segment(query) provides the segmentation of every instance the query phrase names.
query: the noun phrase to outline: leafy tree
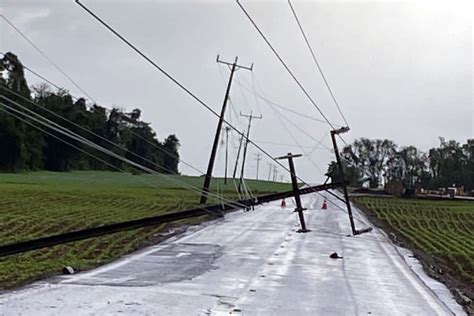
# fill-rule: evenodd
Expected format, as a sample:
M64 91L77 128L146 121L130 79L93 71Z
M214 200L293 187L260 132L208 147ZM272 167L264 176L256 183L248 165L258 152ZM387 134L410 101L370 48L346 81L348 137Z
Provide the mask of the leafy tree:
M357 187L361 185L362 175L360 170L354 166L350 165L345 161L342 162L344 169L345 179L349 184L351 186ZM330 177L332 182L336 182L343 181L337 163L334 161L329 164L328 169L326 176Z
M372 140L361 138L343 149L341 155L346 161L350 161L359 173L357 177L345 161L346 176L352 185L356 184L355 179L362 174L369 175L371 188L378 186L382 177L386 183L393 180L401 181L406 189L413 189L418 185L428 188L435 189L454 185L463 186L468 190L474 190L474 139L462 145L453 140L447 141L440 137L440 146L430 149L427 154L412 146L403 147L397 151L397 145L388 140ZM332 162L329 166L327 174L334 180L340 178L336 163Z
M440 147L436 148L432 148L429 152L429 162L433 177L433 180L431 184L432 187L442 187L454 185L470 185L469 175L473 172L469 164L470 158L466 154L466 149L462 147L459 143L453 140L447 141L443 138L440 138Z
M0 90L1 94L29 109L93 142L133 161L161 172L178 173L179 155L179 139L174 135L170 135L162 144L157 138L156 134L149 124L141 120L142 112L138 107L128 113L115 107L110 111L96 104L89 106L84 98L74 99L65 88L54 91L45 83L38 84L29 89L24 74L23 66L14 54L8 52L0 61L0 85L5 88ZM5 112L5 108L0 106L0 170L8 171L45 169L57 171L66 171L76 169L92 169L105 170L112 169L110 165L125 169L131 170L130 166L115 158L85 146L78 142L53 130L47 130L52 135L46 135ZM99 157L105 164L83 153L78 148ZM77 126L87 129L100 136L92 135ZM76 147L75 149L62 141L66 141ZM7 101L10 106L20 109ZM65 119L58 119L58 115Z
M374 188L379 186L384 173L387 162L395 156L397 146L393 141L387 140L371 140L366 138L362 138L357 140L351 145L348 146L343 149L342 155L346 160L351 162L354 166L354 167L364 171L370 177L370 187Z
M412 146L402 148L398 155L403 162L403 175L401 178L406 188L413 188L417 182L418 183L430 176L427 175L428 170L427 166L428 160L427 154L420 152L416 147Z
M180 144L178 138L173 134L166 138L163 144L163 148L165 151L163 158L163 167L167 169L163 172L169 172L173 173L178 174L179 154L178 149L179 151Z
M6 110L0 112L0 144L2 144L2 149L0 152L0 169L9 171L24 170L30 169L34 170L42 167L42 152L44 144L43 135L32 127L14 118L5 111L11 111L2 106L1 109ZM31 93L24 75L23 67L17 56L8 51L0 61L0 72L3 74L0 77L0 85L15 92L14 94L5 89L0 89L0 94L24 106L29 107L27 103L20 97L15 94L17 94L28 100L31 100ZM4 103L19 110L23 111L12 103L2 99Z

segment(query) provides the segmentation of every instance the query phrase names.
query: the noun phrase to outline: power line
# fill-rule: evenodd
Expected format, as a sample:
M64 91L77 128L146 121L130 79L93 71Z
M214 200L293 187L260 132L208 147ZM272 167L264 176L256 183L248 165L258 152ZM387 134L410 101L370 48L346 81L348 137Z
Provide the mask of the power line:
M254 91L250 91L251 93L258 94L262 99L262 100L266 102L272 110L277 112L279 114L292 125L298 130L307 136L314 141L317 142L317 146L321 146L321 145L330 151L331 149L322 143L323 140L319 140L315 138L315 137L304 130L297 124L295 123L286 116L285 115L281 115L281 113L275 109L275 103L270 101L266 98L260 93L257 92L256 88L254 88Z
M304 39L308 48L309 48L310 52L319 72L332 98L332 99L336 106L338 110L346 125L347 126L349 126L348 122L342 111L340 106L329 84L313 49L309 42L309 41L304 31L301 23L292 4L291 5L291 0L288 0L288 3L293 14Z
M288 118L280 113L280 112L273 107L271 102L266 102L278 116L277 116L281 123L285 128L299 148L305 155L307 159L309 159L313 166L324 176L325 174L315 163L311 158L310 155L315 149L321 145L323 145L328 151L333 152L330 148L322 144L323 140L330 134L325 134L323 138L319 141L302 129ZM317 141L318 145L315 146L308 154L299 143L286 125L282 120L281 117L285 118L285 119L297 129L312 139ZM322 196L327 200L332 201L331 199L319 192L316 193ZM254 85L254 89L253 93L257 95L257 92ZM345 158L342 158L351 164L353 164ZM265 99L262 95L262 99L265 101L266 97ZM276 176L274 172L274 179ZM276 167L274 171L276 172Z
M37 72L28 67L22 63L23 68L25 69L37 77L43 80L49 84L55 87L56 89L60 90L63 88L58 85L54 83L48 79ZM9 56L2 52L0 52L0 56L1 55L5 58L9 59L10 60ZM72 95L70 96L74 99L79 99L72 96Z
M279 54L274 48L267 38L256 24L252 18L240 2L239 0L236 0L237 3L247 17L260 35L283 66L306 96L318 111L327 123L333 130L335 127L329 120L317 104L309 94L284 61Z
M193 93L161 67L130 42L116 31L109 25L89 9L78 0L74 1L80 6L88 13L98 21L133 50L174 83L179 87L200 104L217 117L221 116L202 100ZM245 140L250 143L267 156L271 159L286 171L290 172L288 168L278 161L270 154L260 146L250 139L244 135ZM227 125L240 134L242 133L234 126L224 119L223 122L225 122Z
M298 147L298 146L294 144L282 143L267 141L258 140L259 143L268 144L277 146L294 147ZM302 147L307 148L315 149L314 148L314 146L303 145Z
M305 131L299 126L287 117L283 115L273 107L277 107L287 111L292 112L298 115L303 116L315 120L322 121L305 115L282 106L271 101L262 94L257 91L254 84L253 91L251 90L240 82L237 83L243 86L243 88L257 96L268 104L272 108L275 113L277 113L286 120L298 130L316 142L318 144L310 151L305 153L304 146L300 145L286 125L282 122L280 116L279 119L280 121L297 145L285 144L288 146L298 147L308 158L311 162L314 167L323 175L325 174L314 162L309 156L317 149L322 145L326 151L333 153L333 149L332 149L322 143L327 137L329 133L325 134L322 139L318 140L313 137L312 135ZM355 165L345 157L340 157L352 166L355 167L365 173L365 170ZM284 145L279 143L265 142L259 141L259 143L266 143L276 145ZM326 199L331 200L326 197Z
M0 86L1 89L7 90L11 93L23 99L23 100L41 108L51 114L93 135L98 137L103 140L108 142L115 146L121 147L105 138L97 134L62 116L37 103L35 103L21 95L12 90L2 86ZM198 172L202 174L204 172L188 163L180 158L176 155L170 152L165 149L158 146L144 137L137 133L131 130L128 130L131 134L139 138L160 151L176 159L183 164L187 166L193 170ZM55 87L59 90L62 88L42 75L23 64L21 65L34 75L50 84ZM155 163L150 160L142 156L137 156L137 154L130 151L131 154L138 157L143 160L151 163ZM9 56L0 51L0 54L9 59ZM70 94L73 99L78 100L80 99L74 96ZM110 113L112 110L105 108L103 109ZM167 170L172 173L174 173L170 170ZM159 168L163 168L162 166Z
M49 109L43 105L34 102L26 98L20 94L4 86L0 85L0 89L6 90L11 93L34 106L38 107L49 113L54 116L61 119L86 132L103 140L116 147L120 149L124 149L119 145L90 130L90 129L84 127ZM129 132L134 135L140 138L160 151L176 159L180 162L197 172L203 173L201 170L188 163L177 156L171 153L165 149L160 147L138 134L130 130ZM146 158L131 151L129 153L145 161L155 164L154 162Z
M241 95L244 101L243 103L247 106L248 110L250 111L252 110L252 106L251 108L249 101L248 103L247 97L246 97L241 85L239 83L239 87L240 89ZM238 77L238 73L236 73L236 78L235 78L237 83L241 82L240 81Z
M161 68L144 54L109 26L77 0L75 1L90 14L94 17L129 46L161 72L202 105L215 115L218 116L216 112L184 86ZM5 20L9 24L26 40L52 64L59 71L79 89L95 103L98 103L91 97L69 76L56 64L37 46L9 21L7 20L5 16L1 15ZM273 158L269 153L264 150L257 144L248 138L245 139L273 160L285 170L289 171L287 168ZM294 78L308 97L312 102L329 125L334 128L332 125L306 91L296 79L296 76ZM239 132L236 128L224 120L231 128L238 132ZM246 13L249 18L248 14Z
M323 174L325 173L321 170L321 169L313 160L304 149L300 144L296 138L282 119L281 117L282 115L274 108L272 108L275 114L277 114L277 118L278 118L281 124L287 131L292 139L302 152L303 153L305 158L309 160L313 166L315 168L320 172Z
M64 143L73 148L113 168L114 169L123 173L127 173L126 171L84 150L67 141L62 138L55 135L47 131L23 118L18 115L14 114L3 108L0 108L0 110L12 116L28 125L29 125L54 138L59 141ZM239 206L243 208L247 206L236 201L233 201L221 198L222 202L223 201L230 202L230 204L234 204L235 206ZM211 215L215 215L215 213L207 210L205 207L201 207L197 206L196 209L203 210ZM148 182L141 178L139 178L140 181L148 185L150 185L156 188L160 188L159 187ZM0 102L0 105L7 107L5 104ZM175 180L175 182L180 182L185 183L181 181ZM193 187L192 185L188 185L189 187ZM217 196L219 200L221 197ZM197 191L199 189L195 187ZM202 194L198 192L199 195Z
M83 127L76 123L58 114L44 106L38 103L35 103L14 91L6 87L0 86L0 89L6 90L27 102L39 107L51 114L81 129L110 143L109 139L105 139L101 136L94 133L88 129ZM139 138L155 148L171 157L176 159L183 164L187 166L193 170L203 174L203 171L195 167L183 160L178 156L161 147L158 146L144 137L139 134L134 132L133 130L128 130L131 134ZM59 90L63 88L51 81L47 78L23 64L21 65L34 75L52 85ZM0 52L5 58L10 58L5 53ZM104 108L105 111L110 113L113 111L107 108ZM80 99L75 96L70 94L73 99L78 100ZM145 158L140 156L141 159L151 162ZM136 156L136 154L132 152L129 153ZM113 143L113 145L118 146L117 144Z
M36 122L57 132L105 154L120 160L146 172L159 175L168 179L169 181L178 183L201 196L202 191L198 188L176 179L165 174L161 174L156 171L117 154L73 132L35 112L12 100L4 96L0 96L0 98L4 99L22 109L42 119L39 119L31 116L3 103L1 105L14 112ZM228 202L232 202L232 201L224 199L214 194L209 194Z
M128 46L164 75L175 84L184 91L195 100L215 115L219 117L219 114L216 112L202 100L177 80L170 74L156 63L133 44L120 34L116 31L103 20L84 5L78 0L74 1L81 7L110 31L121 40Z
M258 92L257 90L253 91L248 87L244 85L242 85L244 89L258 96L262 100L266 102L270 107L274 106L283 110L288 111L297 115L321 122L325 122L312 117L290 109L276 103L266 98L263 94ZM292 121L286 116L281 116L297 129L304 134L313 140L317 142L317 144L314 148L310 153L311 154L315 150L321 145L327 150L333 154L333 149L323 144L324 139L330 134L328 133L320 140L315 139L312 135L305 131L297 124ZM353 163L344 157L340 157L344 160L349 163L349 165L353 166L364 172L366 171L357 166L353 165ZM348 145L340 135L338 135L341 140L347 145ZM335 126L342 127L334 124Z
M321 119L316 118L311 116L294 110L277 103L269 99L255 89L249 87L244 84L240 83L245 90L246 90L262 100L275 106L286 111L294 114L308 119L326 124L327 122ZM338 125L333 123L333 125L337 127L342 127ZM245 77L244 80L245 82Z
M7 23L23 38L33 47L51 64L62 74L77 88L92 101L97 104L97 103L85 90L81 88L77 82L72 79L69 75L67 75L65 71L60 68L57 64L53 62L51 58L48 57L46 53L42 50L31 40L20 30L10 21L2 14L0 14L0 15L5 21Z
M99 17L95 14L78 0L74 1L80 6L103 25L116 36L120 39L154 67L199 103L212 113L217 117L220 115L216 112L202 100L193 93L152 60L130 42L121 35ZM270 154L260 146L250 139L244 135L243 137L250 143L267 156L286 171L290 172L290 170L285 166L277 160ZM224 119L223 121L230 127L234 130L240 134L243 134L236 128L231 124ZM324 115L321 111L322 116L323 116L330 126L334 128L333 126ZM317 106L310 96L306 93L309 98L316 107ZM298 177L299 180L308 185L305 181Z

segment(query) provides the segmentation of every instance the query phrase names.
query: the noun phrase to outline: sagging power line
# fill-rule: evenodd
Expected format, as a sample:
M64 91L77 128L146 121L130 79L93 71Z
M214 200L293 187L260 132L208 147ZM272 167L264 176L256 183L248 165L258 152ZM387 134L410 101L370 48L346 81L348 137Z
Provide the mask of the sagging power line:
M205 102L192 92L165 70L128 40L114 29L107 23L98 16L78 0L75 0L76 3L101 24L111 32L156 69L164 75L181 89L192 98L209 111L215 116L219 118L221 116L215 111ZM249 138L245 138L247 142L251 144L279 166L288 171L288 168L278 161L274 159L272 155L255 142ZM238 133L241 134L241 132L233 125L223 118L223 122L227 124L231 128ZM299 177L297 178L306 184L304 180Z
M330 86L328 81L325 75L314 51L305 33L301 23L293 6L290 0L288 0L288 3L298 26L306 44L311 54L313 60L331 96L331 97L337 108L346 125L346 126L350 126L345 116L342 111L338 101L337 100L331 87Z
M237 3L249 20L256 30L264 40L274 54L286 70L306 96L330 127L333 129L335 128L334 126L323 112L318 104L314 100L294 74L293 72L282 58L257 25L247 11L243 6L239 0L236 0Z
M75 2L82 7L82 8L116 36L121 40L128 46L158 70L179 87L200 104L217 117L219 117L219 114L203 101L162 68L135 46L125 38L116 31L109 25L99 17L95 14L78 0ZM246 138L246 141L254 146L259 150L265 155L272 160L279 166L283 168L284 170L288 171L290 170L278 161L274 159L272 155L255 142L248 138ZM236 127L224 119L223 122L224 122L235 131L242 135L243 139L245 137ZM321 113L322 115L331 127L335 126L330 122L328 120L322 112ZM317 105L307 93L305 93L312 102L317 108ZM297 178L305 184L308 183L299 177ZM266 39L263 34L260 32L262 36ZM250 20L250 16L246 13ZM245 10L239 3L242 9ZM276 55L279 57L275 50Z
M35 112L5 96L0 95L0 99L10 103L21 109L21 111L4 103L1 103L2 106L9 110L14 112L17 116L19 115L34 122L52 130L53 131L85 145L106 155L113 157L130 165L140 170L153 174L157 174L165 178L169 181L177 184L184 188L188 189L201 196L202 192L201 189L162 173L133 161L97 144L90 140L78 134L73 132L59 124L58 124ZM229 202L229 201L213 193L212 196L225 202ZM115 170L124 171L109 163L105 163L110 167L113 167ZM88 154L90 157L97 159L97 156ZM68 145L72 145L68 142L64 142ZM103 158L98 161L104 162ZM6 113L12 115L11 111ZM77 145L72 147L77 149ZM61 137L59 140L64 141ZM108 143L114 144L112 141ZM38 130L43 131L43 128ZM2 85L0 88L4 88ZM34 127L38 126L32 125Z
M38 52L54 67L63 75L78 89L91 100L95 103L97 104L97 103L88 93L59 66L41 49L29 38L20 30L8 19L2 14L0 14L0 15L4 20L9 25Z

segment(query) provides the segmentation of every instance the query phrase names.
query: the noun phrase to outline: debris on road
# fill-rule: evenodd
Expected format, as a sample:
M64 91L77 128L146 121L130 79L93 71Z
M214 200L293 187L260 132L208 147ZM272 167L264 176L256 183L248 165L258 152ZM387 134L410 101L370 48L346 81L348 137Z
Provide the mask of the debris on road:
M65 266L67 267L64 267L62 271L64 273L62 274L71 275L75 273L74 269L70 266Z
M338 253L336 252L334 252L330 254L330 258L335 259L343 259L343 257L338 255Z

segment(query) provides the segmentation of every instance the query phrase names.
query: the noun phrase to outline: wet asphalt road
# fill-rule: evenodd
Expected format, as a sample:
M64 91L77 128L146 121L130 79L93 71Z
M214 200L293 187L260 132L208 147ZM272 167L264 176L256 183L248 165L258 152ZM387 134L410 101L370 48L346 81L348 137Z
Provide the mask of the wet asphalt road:
M229 214L226 218L192 229L183 235L125 257L117 262L88 272L46 280L20 290L4 294L0 298L0 314L7 315L293 315L444 315L463 314L462 309L453 300L445 287L422 273L419 265L406 250L395 248L379 230L355 237L348 237L350 229L347 215L330 204L328 210L320 210L322 201L315 194L303 198L309 233L297 233L299 225L290 201L286 209L281 209L278 202L265 205L249 212L240 211ZM356 209L358 229L370 225ZM337 252L343 259L329 259L331 252Z

